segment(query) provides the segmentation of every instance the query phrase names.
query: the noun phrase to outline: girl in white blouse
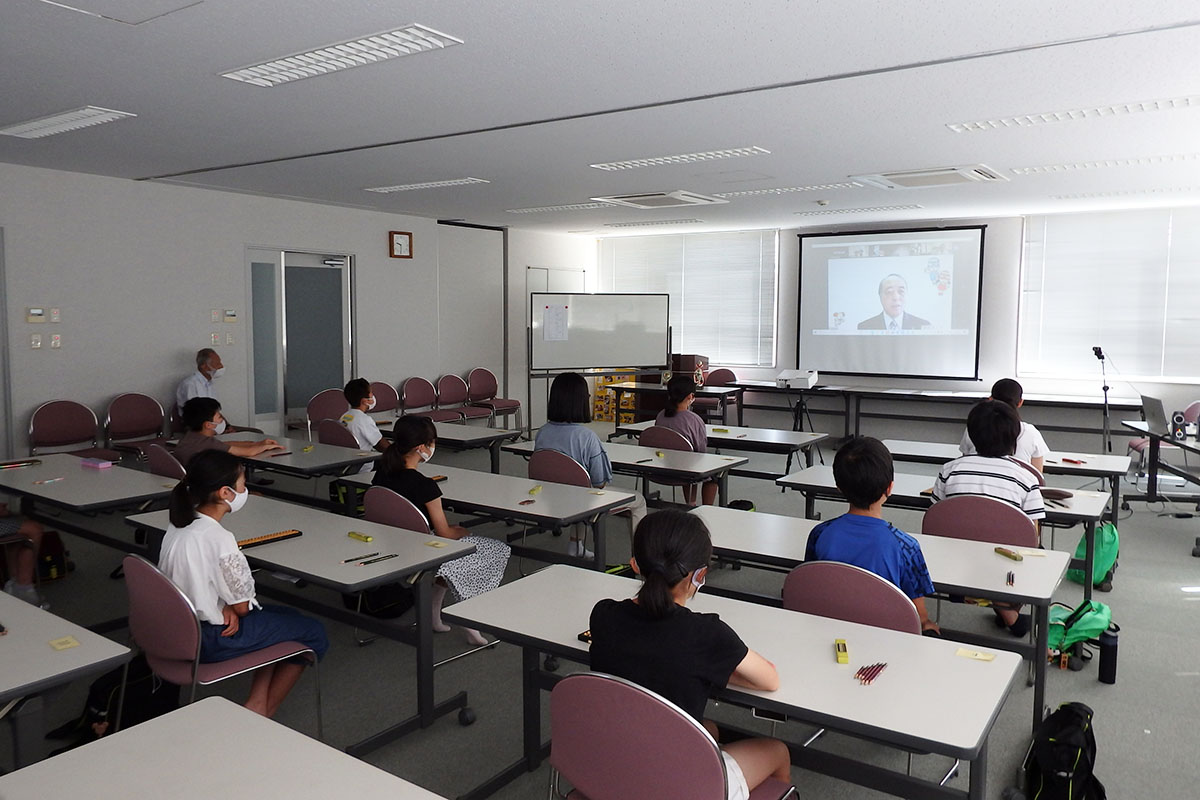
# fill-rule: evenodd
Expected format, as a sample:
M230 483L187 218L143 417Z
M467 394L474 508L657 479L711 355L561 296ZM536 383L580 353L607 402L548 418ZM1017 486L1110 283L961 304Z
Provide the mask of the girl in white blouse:
M253 574L233 535L219 524L223 517L240 509L248 499L244 470L238 458L226 452L207 450L196 455L188 466L187 477L176 486L170 498L170 524L166 531L158 566L193 603L201 621L201 662L222 661L284 641L297 641L310 647L320 659L329 647L323 624L286 607L262 606L256 601ZM299 678L308 660L299 657L255 670L247 709L271 717Z

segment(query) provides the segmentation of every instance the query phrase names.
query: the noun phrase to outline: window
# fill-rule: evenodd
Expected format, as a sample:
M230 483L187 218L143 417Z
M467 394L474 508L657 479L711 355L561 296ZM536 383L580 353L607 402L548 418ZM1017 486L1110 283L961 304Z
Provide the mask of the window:
M623 292L669 293L674 352L706 355L713 364L736 366L775 366L777 254L777 231L750 231L601 239L600 243L600 291Z
M1020 314L1021 324L1017 371L1022 375L1091 376L1099 372L1091 348L1101 346L1114 369L1127 378L1189 379L1200 373L1200 208L1142 210L1032 217L1027 219Z

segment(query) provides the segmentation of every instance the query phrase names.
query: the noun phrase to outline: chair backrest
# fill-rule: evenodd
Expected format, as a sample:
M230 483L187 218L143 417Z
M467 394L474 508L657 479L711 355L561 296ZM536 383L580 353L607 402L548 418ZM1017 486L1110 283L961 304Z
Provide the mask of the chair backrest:
M158 673L161 667L178 669L181 664L195 662L198 657L200 645L200 626L196 610L188 598L156 567L143 557L131 554L124 557L123 568L129 604L129 627L132 638L145 653L152 669Z
M376 381L370 384L371 392L376 401L376 406L372 409L372 413L376 413L396 410L399 405L399 396L396 389L390 384Z
M925 512L922 524L922 533L926 534L1022 547L1038 547L1038 536L1034 524L1022 510L996 499L983 496L956 496L936 503Z
M658 800L726 800L724 760L714 740L696 720L665 698L623 679L601 673L577 673L560 680L551 692L551 723L553 734L549 763L587 800L627 800L631 798L654 798Z
M155 438L163 435L164 413L162 406L156 399L142 393L124 393L113 399L108 406L105 424L106 435L109 442L141 438Z
M689 441L681 434L673 429L656 425L642 431L638 441L641 446L692 452L693 449Z
M36 449L40 447L59 447L89 442L94 448L99 446L97 434L97 418L90 408L74 401L66 400L54 400L42 404L35 409L30 419L29 432L29 440L31 455L36 455Z
M468 401L468 385L460 376L453 374L447 374L440 377L437 384L437 402L439 407L463 405Z
M586 487L591 487L591 478L586 468L569 456L556 450L543 449L534 451L531 455L528 464L528 477L533 480Z
M173 402L169 411L168 420L167 431L169 435L174 436L183 434L186 430L182 417L181 410L177 403Z
M732 382L737 380L736 374L733 371L726 368L719 368L708 373L705 379L705 385L710 386L725 386Z
M1194 423L1200 420L1200 399L1189 404L1183 412L1185 422L1190 423Z
M862 624L921 635L922 629L920 617L912 600L891 582L869 571L853 565L831 561L809 561L794 568L785 579L782 595L784 607L791 610Z
M354 435L336 419L322 419L317 423L318 443L358 449L359 444Z
M149 469L152 474L170 478L177 480L182 480L186 478L186 471L179 461L160 444L150 444L145 449Z
M468 396L470 401L480 401L494 399L498 391L498 382L496 376L488 368L478 367L471 370L468 377Z
M333 388L320 391L311 398L307 405L307 418L310 426L319 420L330 419L337 420L349 410L349 404L346 400L343 390Z
M368 521L426 534L430 534L431 530L428 521L420 509L405 497L386 487L380 486L371 486L364 495L364 517Z
M426 408L433 408L437 401L437 395L432 383L423 377L414 376L406 379L401 385L400 392L400 408L404 411Z

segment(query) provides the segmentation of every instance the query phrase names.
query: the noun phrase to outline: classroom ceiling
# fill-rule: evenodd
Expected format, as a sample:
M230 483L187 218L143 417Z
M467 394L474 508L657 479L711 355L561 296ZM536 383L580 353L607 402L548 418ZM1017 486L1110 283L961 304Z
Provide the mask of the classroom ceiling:
M482 224L601 235L945 219L1200 203L1200 6L1193 0L1136 3L927 0L685 0L580 2L444 0L2 0L0 18L0 128L89 105L138 116L35 140L0 135L0 162L297 199ZM453 36L462 44L264 88L221 77L224 72L412 24ZM880 188L853 176L983 164L1001 179L930 188ZM518 213L513 210L592 204L593 197L682 190L709 196L780 188L788 191L729 196L724 204L646 209L610 205ZM732 149L761 148L752 155L607 171L590 164ZM486 182L383 194L365 189L471 177ZM1007 120L958 133L953 124Z

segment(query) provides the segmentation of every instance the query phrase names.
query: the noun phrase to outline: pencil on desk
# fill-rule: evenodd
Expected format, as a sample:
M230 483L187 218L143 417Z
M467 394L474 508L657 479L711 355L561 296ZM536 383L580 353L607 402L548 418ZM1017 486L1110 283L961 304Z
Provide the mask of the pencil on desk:
M283 451L285 452L274 453L269 456L273 458L290 455L293 453L290 451Z

